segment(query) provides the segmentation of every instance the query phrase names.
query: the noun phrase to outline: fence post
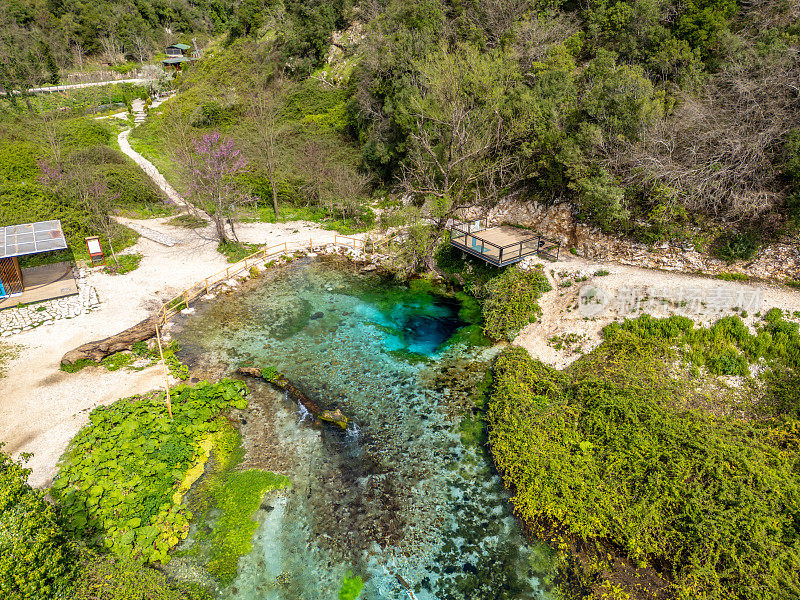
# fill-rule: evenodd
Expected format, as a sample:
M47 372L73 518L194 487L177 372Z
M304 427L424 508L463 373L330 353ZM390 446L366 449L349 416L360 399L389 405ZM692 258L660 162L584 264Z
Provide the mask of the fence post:
M185 292L183 293L185 306L188 310L189 306L189 303L188 298L187 291L183 291Z
M166 402L170 419L173 419L173 415L172 411L168 375L169 375L167 367L165 362L160 333L160 325L157 321L156 328L157 340L164 377L166 396Z

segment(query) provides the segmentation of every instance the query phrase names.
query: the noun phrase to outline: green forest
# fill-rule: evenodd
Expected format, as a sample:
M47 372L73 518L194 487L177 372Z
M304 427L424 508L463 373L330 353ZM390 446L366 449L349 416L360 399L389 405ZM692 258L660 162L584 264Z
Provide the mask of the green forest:
M692 242L727 259L748 258L761 243L795 230L800 220L800 117L794 107L798 71L797 3L725 0L540 1L300 2L168 3L137 2L135 11L123 2L37 4L18 0L5 6L4 55L29 57L0 66L5 81L22 82L14 68L25 70L39 83L50 80L55 72L76 68L71 46L101 56L98 40L114 39L126 61L138 61L132 36L143 34L156 50L169 40L203 35L205 58L178 79L179 101L173 104L191 135L217 128L237 138L250 162L246 191L269 199L273 186L287 205L315 204L342 218L363 216L352 198L380 198L395 190L408 194L423 216L440 220L467 206L490 205L509 195L546 204L570 202L580 220L650 244L667 240ZM176 131L187 131L173 123L149 124L161 144L174 147ZM327 174L327 186L312 185L320 172ZM126 19L111 18L124 11Z

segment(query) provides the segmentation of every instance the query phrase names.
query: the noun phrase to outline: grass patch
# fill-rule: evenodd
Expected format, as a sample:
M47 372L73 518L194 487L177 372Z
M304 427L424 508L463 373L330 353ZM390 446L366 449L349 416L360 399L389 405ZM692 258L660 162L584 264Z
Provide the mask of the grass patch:
M143 257L143 255L139 253L132 253L128 254L117 254L117 263L109 263L105 270L106 273L121 275L134 271L138 268Z
M160 355L157 347L149 350L146 342L138 342L133 345L131 352L124 351L112 354L98 362L88 359L81 359L72 364L61 364L60 370L69 373L75 373L89 366L101 366L110 371L114 371L124 368L128 368L136 370L141 370L160 361ZM184 382L189 376L189 368L181 362L177 355L181 348L175 341L171 341L167 346L163 348L164 360L171 374ZM150 362L144 366L135 368L131 365L139 358L147 358Z
M716 275L716 278L721 280L728 281L749 281L750 277L746 274L740 273L733 273L721 272Z
M227 242L220 242L218 245L218 251L225 256L226 256L229 263L236 263L253 254L258 251L259 246L255 244L244 243L240 242L229 241Z
M187 213L183 213L169 220L167 224L172 226L193 229L204 228L209 222L204 219L195 215Z
M7 363L16 358L19 354L21 347L14 345L8 345L0 344L0 380L7 375Z

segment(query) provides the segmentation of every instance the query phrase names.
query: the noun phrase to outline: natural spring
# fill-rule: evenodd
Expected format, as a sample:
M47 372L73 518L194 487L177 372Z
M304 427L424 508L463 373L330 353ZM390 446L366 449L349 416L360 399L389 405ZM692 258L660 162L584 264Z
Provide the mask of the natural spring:
M352 422L347 432L313 426L295 402L265 384L250 380L251 406L241 419L247 465L285 473L293 482L288 489L269 493L254 517L259 523L250 553L241 559L235 581L218 591L221 598L280 600L334 600L348 570L364 578L363 600L490 600L548 599L554 558L546 544L526 542L511 512L509 498L474 427L460 421L473 405L494 349L453 342L469 338L469 311L455 299L437 295L425 282L408 285L357 272L354 267L327 259L297 261L250 284L247 289L199 308L198 313L182 320L173 335L183 348L181 356L198 370L216 376L232 373L242 363L276 367L312 398L331 408L340 408ZM185 569L201 580L202 562Z

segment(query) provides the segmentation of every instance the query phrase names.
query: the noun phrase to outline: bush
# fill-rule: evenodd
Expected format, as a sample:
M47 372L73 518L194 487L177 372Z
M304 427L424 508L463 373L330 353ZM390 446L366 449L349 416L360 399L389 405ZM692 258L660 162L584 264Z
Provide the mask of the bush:
M0 595L6 600L49 600L60 595L69 586L73 570L73 554L55 507L46 500L44 492L32 489L26 482L30 471L1 451L4 444L0 443Z
M749 260L754 257L760 246L760 238L755 232L732 232L734 233L725 234L716 239L712 247L712 252L716 257L729 262L733 262L739 260Z
M538 298L551 288L542 270L524 271L515 266L506 268L504 272L486 283L481 293L485 323L484 330L485 334L492 339L512 341L522 328L536 320L541 311L537 303Z
M110 554L101 555L89 550L84 550L75 586L69 600L212 600L213 596L195 584L170 582L163 572L144 566L139 562L128 557L121 557Z
M94 120L87 118L75 118L58 122L58 134L67 149L73 149L107 145L110 140L111 134L109 130L105 126Z
M167 198L160 189L136 165L125 162L124 164L105 164L99 167L97 171L99 177L103 178L108 186L108 193L115 197L114 204L122 208L144 204L158 207L166 204Z
M76 149L69 154L68 160L80 164L103 165L103 164L116 165L126 164L125 154L106 145L94 145L86 147L80 147Z
M38 176L40 172L36 159L39 154L35 146L18 140L10 141L2 140L0 143L0 183L9 182L32 181Z

